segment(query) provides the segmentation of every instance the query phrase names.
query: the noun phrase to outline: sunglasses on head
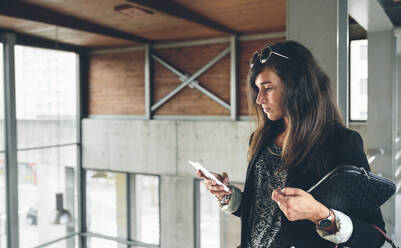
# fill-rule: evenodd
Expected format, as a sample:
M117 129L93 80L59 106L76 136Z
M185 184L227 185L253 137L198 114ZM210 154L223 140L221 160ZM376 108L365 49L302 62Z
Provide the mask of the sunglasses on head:
M286 56L276 52L272 50L273 49L269 46L267 46L263 48L260 53L257 50L253 55L249 65L251 69L258 61L261 65L262 64L266 63L273 54L289 60L290 60L290 58Z

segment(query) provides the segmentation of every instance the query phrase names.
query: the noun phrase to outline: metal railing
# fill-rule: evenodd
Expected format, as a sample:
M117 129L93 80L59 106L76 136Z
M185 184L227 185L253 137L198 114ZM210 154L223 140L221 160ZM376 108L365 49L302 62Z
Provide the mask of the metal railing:
M114 237L101 234L88 232L84 233L81 233L75 232L51 241L34 247L32 248L41 248L46 247L61 241L72 238L78 235L81 236L99 238L117 242L123 244L135 246L135 247L158 248L160 247L160 245L145 243L137 241Z
M109 240L128 245L131 245L137 247L155 248L159 248L160 246L160 245L145 243L137 241L124 239L122 238L118 238L101 234L96 233L86 232L87 233L82 233L79 235L87 237L94 237Z
M46 247L53 244L67 239L72 238L80 234L77 232L73 233L72 233L63 237L50 241L51 242L44 243L40 245L33 247L34 248L39 248Z
M379 148L370 155L367 156L367 157L369 164L372 164L377 158L378 157L384 155L384 150L383 148Z
M396 194L401 192L401 149L397 151L394 158L398 165L397 166L394 174L396 183ZM380 156L384 154L384 149L380 148L370 155L366 156L368 157L368 161L370 165ZM395 140L396 143L399 143L401 139L401 136L398 136Z

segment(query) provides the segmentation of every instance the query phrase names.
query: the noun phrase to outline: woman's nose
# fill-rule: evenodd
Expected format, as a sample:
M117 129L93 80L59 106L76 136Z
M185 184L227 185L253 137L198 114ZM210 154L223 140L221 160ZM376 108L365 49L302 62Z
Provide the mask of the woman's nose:
M266 101L265 100L261 94L259 93L261 92L259 92L256 99L256 103L258 104L262 104Z

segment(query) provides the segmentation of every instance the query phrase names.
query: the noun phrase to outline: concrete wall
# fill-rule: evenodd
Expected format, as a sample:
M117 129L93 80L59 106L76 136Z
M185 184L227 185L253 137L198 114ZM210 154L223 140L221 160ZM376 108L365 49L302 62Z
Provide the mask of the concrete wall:
M37 120L17 120L17 140L18 148L30 148L42 146L48 146L62 144L73 143L77 143L77 133L76 128L77 124L75 120L68 119L60 120L39 119ZM0 130L4 130L4 120L0 120ZM0 132L0 141L4 141L4 132ZM0 142L0 151L4 151L4 142Z
M252 124L247 121L234 122L230 121L146 121L124 120L104 120L84 119L83 124L83 167L89 169L101 169L139 173L145 173L169 176L182 176L194 177L195 170L188 164L188 160L199 161L212 171L220 172L225 171L229 174L232 181L244 182L247 165L247 159L246 155Z

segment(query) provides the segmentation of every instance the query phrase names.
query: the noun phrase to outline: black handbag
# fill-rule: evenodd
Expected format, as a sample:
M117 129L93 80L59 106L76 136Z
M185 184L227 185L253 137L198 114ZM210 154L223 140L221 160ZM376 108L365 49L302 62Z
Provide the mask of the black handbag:
M369 171L367 171L362 167L358 167L350 165L343 165L345 166L340 166L331 171L307 191L309 193L317 200L326 206L340 211L347 215L360 219L369 219L374 214L376 209L386 202L396 191L396 186L391 180L377 175ZM376 228L394 248L396 248L395 244L385 234L380 228L374 225L374 228Z

